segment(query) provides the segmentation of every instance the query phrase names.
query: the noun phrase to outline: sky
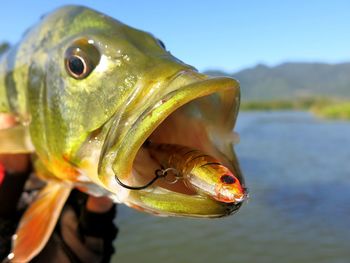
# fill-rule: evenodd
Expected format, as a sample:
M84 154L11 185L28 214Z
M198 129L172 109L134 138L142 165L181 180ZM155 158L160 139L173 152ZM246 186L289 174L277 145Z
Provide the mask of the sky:
M103 0L97 1L89 0L53 1L43 0L21 1L14 0L1 2L0 17L0 41L8 41L13 44L18 42L26 29L37 22L42 14L47 13L60 6L68 4L75 4L84 5L109 15L133 27L150 32L162 40L173 55L202 71L212 69L224 70L230 73L259 64L274 66L284 62L316 62L337 63L350 61L350 1L332 0L287 0L283 1L265 0L247 0L243 1L227 0L174 0L170 1L158 0Z

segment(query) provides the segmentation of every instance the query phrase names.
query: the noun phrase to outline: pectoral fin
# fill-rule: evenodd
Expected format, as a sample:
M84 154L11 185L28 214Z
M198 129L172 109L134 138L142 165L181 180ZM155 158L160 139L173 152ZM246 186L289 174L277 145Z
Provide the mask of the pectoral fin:
M62 209L67 199L72 188L71 185L54 181L50 181L39 193L36 200L31 204L24 214L17 229L16 233L13 238L13 242L12 251L8 257L13 262L28 262L40 252L47 242L57 222Z

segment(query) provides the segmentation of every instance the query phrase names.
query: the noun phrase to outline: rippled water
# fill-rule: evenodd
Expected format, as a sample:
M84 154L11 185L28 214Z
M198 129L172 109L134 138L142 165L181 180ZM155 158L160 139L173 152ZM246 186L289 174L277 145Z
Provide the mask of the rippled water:
M350 262L350 122L319 120L304 112L283 112L259 113L241 113L237 125L237 130L241 136L241 142L236 148L250 193L250 200L233 216L222 219L202 219L160 218L134 211L124 206L119 206L118 224L121 230L116 244L117 251L112 262L191 262L195 263L204 262L318 262Z

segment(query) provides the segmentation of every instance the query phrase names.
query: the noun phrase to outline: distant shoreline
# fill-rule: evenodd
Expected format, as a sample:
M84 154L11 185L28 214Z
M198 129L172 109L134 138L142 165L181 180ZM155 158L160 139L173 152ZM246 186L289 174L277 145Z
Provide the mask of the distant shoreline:
M329 119L335 119L350 120L350 100L345 100L333 98L315 97L317 98L308 98L289 100L278 100L256 101L241 101L241 111L263 111L296 110L309 111L318 117Z

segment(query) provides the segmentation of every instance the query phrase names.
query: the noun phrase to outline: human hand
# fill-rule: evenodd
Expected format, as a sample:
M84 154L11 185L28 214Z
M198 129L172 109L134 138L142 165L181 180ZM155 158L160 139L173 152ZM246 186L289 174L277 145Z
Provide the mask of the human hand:
M113 201L109 198L104 196L100 197L89 196L86 205L86 207L89 212L99 213L103 213L107 212L111 209L113 205Z
M13 174L20 173L28 171L28 170L30 163L30 156L27 154L1 154L0 157L0 162L4 167L9 174Z

